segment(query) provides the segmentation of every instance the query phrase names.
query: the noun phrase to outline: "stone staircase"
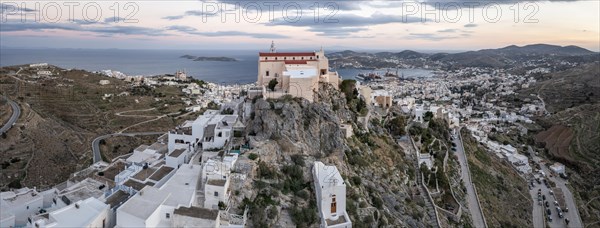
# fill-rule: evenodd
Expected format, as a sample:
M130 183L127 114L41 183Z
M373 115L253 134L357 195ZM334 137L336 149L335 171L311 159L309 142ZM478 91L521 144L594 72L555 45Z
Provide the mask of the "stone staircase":
M425 222L428 227L440 228L440 226L438 222L436 211L433 200L429 197L428 192L424 185L422 175L418 166L418 159L416 163L416 168L417 184L420 195L423 199L425 203L426 213L427 211L427 217L424 218Z

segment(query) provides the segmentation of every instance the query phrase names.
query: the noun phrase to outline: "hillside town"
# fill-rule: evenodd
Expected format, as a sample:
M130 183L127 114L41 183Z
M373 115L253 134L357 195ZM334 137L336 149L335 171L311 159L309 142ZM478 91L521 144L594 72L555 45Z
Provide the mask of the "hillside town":
M137 145L131 153L113 159L96 161L89 167L72 174L67 181L47 189L27 188L13 189L1 194L2 215L0 220L3 227L247 227L250 215L245 198L256 193L249 192L248 187L253 185L252 179L261 168L262 162L257 156L261 144L247 130L246 123L255 118L254 99L284 99L288 96L318 103L319 85L326 84L336 88L342 87L344 80L330 68L324 51L308 52L278 52L272 43L270 52L260 52L257 83L246 85L220 85L191 78L182 70L174 74L149 77L129 76L117 71L107 70L96 73L127 82L131 88L168 86L177 88L184 96L185 112L190 112L196 118L184 122L163 133L151 144ZM543 182L556 200L556 206L562 219L569 209L578 213L571 200L556 192L570 191L565 187L551 190L547 181L560 182L557 176L566 177L564 165L556 163L549 167L551 174L540 166L540 159L525 142L516 139L526 135L528 127L536 117L548 115L544 102L537 94L519 95L517 91L536 83L536 73L550 71L543 67L521 74L483 67L470 67L457 70L438 71L431 77L406 80L399 77L388 78L384 80L355 82L353 89L369 108L361 117L365 126L376 118L385 118L388 113L399 109L412 125L427 128L434 118L444 121L454 140L461 140L460 129L468 129L472 137L491 154L506 161L524 178L531 182L530 191ZM346 209L346 189L349 182L334 165L316 161L311 166L312 185L315 192L320 227L352 227L353 223ZM19 69L35 73L24 80L52 79L59 78L62 72L45 63L23 66ZM423 165L432 171L437 170L435 158L420 142L415 148L417 166ZM339 126L349 139L361 131L352 129L354 125L346 123ZM129 96L131 92L97 94L108 101L118 96ZM97 82L99 87L111 85L111 81L103 79ZM426 188L430 199L435 189ZM453 153L458 149L454 144Z

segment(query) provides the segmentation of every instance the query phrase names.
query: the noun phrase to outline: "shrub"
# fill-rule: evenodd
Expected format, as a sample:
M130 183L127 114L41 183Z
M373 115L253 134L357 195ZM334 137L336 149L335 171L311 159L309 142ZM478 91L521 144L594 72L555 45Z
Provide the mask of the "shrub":
M269 80L268 87L271 91L275 91L275 88L278 83L279 82L275 79L272 79L270 82Z
M291 161L292 159L293 163L299 166L304 167L305 165L304 158L303 156L299 154L296 154L291 156Z
M290 215L291 213L292 221L299 227L307 227L312 224L316 222L317 222L317 217L316 208L313 207L309 208L302 208L292 207Z
M362 181L360 177L358 176L354 176L351 178L351 182L355 185L357 186L361 185Z
M258 172L258 176L261 178L272 179L276 177L276 173L267 165L263 162L259 162Z
M259 156L258 155L254 153L250 153L248 156L249 159L252 160L256 160Z
M371 196L373 202L373 206L379 209L381 209L383 205L383 201L378 197L374 195Z
M221 201L219 201L218 206L220 210L225 210L227 206L226 204L225 206L225 203Z

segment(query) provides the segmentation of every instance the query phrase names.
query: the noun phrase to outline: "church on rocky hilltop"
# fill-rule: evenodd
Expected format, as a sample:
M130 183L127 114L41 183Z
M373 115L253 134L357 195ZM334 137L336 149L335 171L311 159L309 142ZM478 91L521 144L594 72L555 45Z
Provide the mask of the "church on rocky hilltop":
M278 98L287 94L297 97L301 97L313 102L315 93L319 89L318 83L330 83L337 89L341 80L337 73L329 70L329 64L323 50L312 52L277 52L273 42L269 52L259 52L258 66L257 89L261 89L262 93L265 98Z

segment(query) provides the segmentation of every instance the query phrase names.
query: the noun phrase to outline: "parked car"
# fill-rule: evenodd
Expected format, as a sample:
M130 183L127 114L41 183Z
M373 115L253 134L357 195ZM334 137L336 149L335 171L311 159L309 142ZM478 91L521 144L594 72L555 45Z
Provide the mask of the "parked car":
M568 225L570 221L568 218L565 218L565 223Z
M548 207L547 211L546 211L548 216L550 217L551 215L551 211Z
M545 200L546 200L546 199L545 195L542 195L542 199Z
M551 190L549 191L550 195L553 195L553 191Z
M545 207L549 207L549 204L547 200L545 203Z
M554 205L557 206L559 206L559 203L556 201L554 201Z
M561 211L559 214L559 218L563 218L563 213Z
M569 210L567 206L564 210L566 212L570 211Z

